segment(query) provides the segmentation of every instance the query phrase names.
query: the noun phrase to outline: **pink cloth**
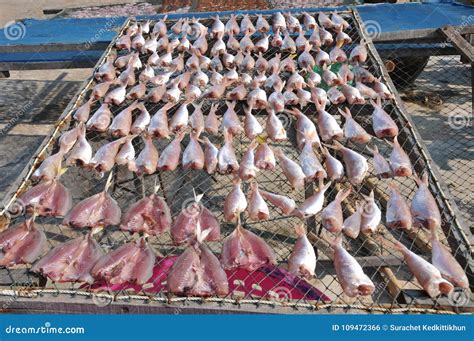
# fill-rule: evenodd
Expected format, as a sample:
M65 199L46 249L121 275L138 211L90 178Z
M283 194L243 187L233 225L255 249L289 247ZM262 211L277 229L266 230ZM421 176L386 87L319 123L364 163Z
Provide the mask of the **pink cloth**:
M234 297L249 298L262 298L279 301L288 300L298 300L303 299L311 301L319 301L329 302L330 298L325 295L319 290L315 288L305 280L290 274L285 270L274 266L266 266L252 272L243 269L229 270L226 271L229 283L229 290ZM98 281L92 284L91 289L101 291L120 291L129 289L133 289L137 292L158 293L166 290L166 279L171 268L178 256L172 256L164 258L157 258L152 277L144 286L129 283L109 285L104 281ZM85 285L80 288L86 288Z

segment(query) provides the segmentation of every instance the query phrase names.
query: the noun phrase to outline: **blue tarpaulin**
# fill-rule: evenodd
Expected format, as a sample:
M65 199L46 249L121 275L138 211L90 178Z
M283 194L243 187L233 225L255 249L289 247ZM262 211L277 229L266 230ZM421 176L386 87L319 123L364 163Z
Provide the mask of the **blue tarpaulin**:
M117 30L125 21L126 17L113 17L109 18L94 18L88 19L62 18L45 20L27 19L20 22L16 28L21 33L9 32L5 30L0 30L0 46L63 44L75 44L109 43L115 35ZM407 3L405 4L379 4L356 6L363 20L366 24L370 22L379 26L382 32L390 32L408 30L436 28L446 25L459 26L463 25L474 24L474 7L449 3ZM89 51L81 56L78 50L68 52L49 52L33 54L27 53L0 53L0 62L6 62L23 60L32 62L37 61L54 61L63 60L67 61L76 58L96 59L101 55L101 51ZM208 17L211 13L186 13L182 14L168 14L169 19L187 16ZM338 7L336 8L314 8L309 11L334 10L332 9L344 10L348 7ZM271 13L277 10L264 10L262 11L240 11L254 13ZM145 17L155 19L163 16L162 15ZM291 9L291 11L298 11L302 9ZM12 35L16 39L11 39Z
M357 8L364 22L371 20L379 23L382 32L389 32L420 29L433 29L448 25L459 26L463 25L474 24L474 7L462 5L443 3L434 4L407 3L405 4L381 4L358 6Z
M110 42L116 33L114 30L122 25L127 18L121 17L113 18L90 18L85 19L67 18L50 19L46 20L26 19L18 23L0 31L0 45L34 45L57 44L84 44L94 42Z

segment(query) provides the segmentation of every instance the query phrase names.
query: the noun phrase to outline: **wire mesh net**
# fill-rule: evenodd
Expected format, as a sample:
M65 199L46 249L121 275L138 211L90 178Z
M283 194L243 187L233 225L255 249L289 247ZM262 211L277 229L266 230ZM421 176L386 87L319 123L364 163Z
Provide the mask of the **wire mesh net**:
M243 278L228 273L228 281L236 286L226 297L213 298L216 302L278 305L304 309L326 309L342 307L367 311L404 312L432 311L458 308L459 304L446 297L429 298L403 262L402 257L393 247L394 241L400 241L416 253L429 260L431 250L428 231L420 229L405 231L386 228L382 222L377 232L371 235L361 235L355 240L344 238L344 246L359 262L374 283L375 290L372 296L351 298L344 294L334 270L331 248L324 240L332 240L337 236L322 228L320 214L306 220L309 239L317 251L316 278L308 281L309 285L321 291L328 299L315 298L308 289L298 296L284 285L286 279L280 276L277 268L266 272L262 278L255 275L259 270L249 273ZM158 193L166 199L174 218L194 200L193 191L204 194L201 203L215 213L221 224L223 237L229 236L236 225L224 223L223 212L224 200L232 186L232 175L208 175L205 171L177 169L138 177L121 166L114 166L111 194L118 201L123 213L133 203L152 192L155 183L161 184ZM430 171L417 140L395 100L385 100L383 109L392 116L400 129L399 142L408 155L418 176L425 171L429 174L430 185L441 212L442 225L438 232L440 239L467 269L469 257L468 250L455 232L456 224L454 215L436 184L437 180ZM278 267L285 269L296 239L294 228L299 219L285 215L270 205L270 219L252 223L245 213L241 219L244 226L264 239L275 253ZM369 160L369 173L363 184L352 186L352 192L343 205L344 218L353 213L356 203L373 190L377 204L385 213L389 192L389 182L395 182L404 198L410 201L417 187L413 178L378 179L374 172L372 154L366 146L344 143L364 156ZM14 269L0 269L0 284L6 288L17 289L34 282L33 289L43 293L80 293L94 297L93 285L62 283L40 280L25 267ZM107 178L78 167L70 167L60 180L72 191L74 203L104 190ZM316 185L310 182L302 192L293 190L278 165L274 171L260 171L256 178L260 189L292 197L298 204L313 193ZM47 233L48 249L88 232L61 226L62 219L38 217L36 221ZM123 289L109 293L117 300L133 295L134 299L189 303L204 300L196 297L174 298L164 290L151 291L144 287L139 289ZM296 145L295 119L289 114L278 114L290 137L285 142L271 143L272 147L279 148L291 159L299 161L300 153ZM155 267L169 257L181 255L185 247L173 245L170 233L147 238L150 244L159 255ZM116 226L108 226L98 238L101 246L106 253L137 237L121 230ZM373 110L370 105L343 105L349 108L355 120L373 135L370 116ZM364 37L360 25L351 12L343 12L351 27L346 31L352 39L352 43L343 47L348 52ZM386 80L374 50L370 50L366 66L371 73ZM88 132L87 137L94 151L112 139L108 135ZM234 147L239 161L251 142L247 137L234 137ZM330 186L326 194L326 204L332 201L339 190L349 188L348 180ZM385 141L374 138L370 146L377 145L382 155L389 157L391 145ZM240 282L252 282L252 290L244 296L238 288ZM311 103L301 110L314 121L317 112ZM206 243L217 256L222 249L222 241ZM171 140L155 139L154 144L160 152L169 144ZM147 109L153 116L164 104L146 103ZM114 116L133 102L127 100L119 106L111 106ZM336 106L331 105L326 109L343 125ZM272 288L264 295L260 284L263 280L272 282ZM266 117L266 111L253 111L263 127ZM263 56L268 60L280 51L271 47ZM216 100L219 106L218 113L220 117L226 109L224 100ZM143 147L141 139L136 137L134 144L137 155ZM223 137L208 136L215 145L222 145ZM208 114L211 100L204 100L202 108L204 114ZM200 19L201 23L210 28L211 19ZM243 107L240 102L235 109L243 117ZM187 135L182 142L183 150L190 139ZM250 188L245 182L242 188L247 195ZM57 151L58 147L56 142L50 149L50 153ZM90 112L98 109L100 103L95 103ZM177 106L167 113L170 118L176 110ZM144 65L149 55L141 55ZM21 221L24 217L19 215L13 222ZM250 16L254 24L257 17ZM283 53L282 60L290 54ZM168 28L174 23L168 20Z
M404 102L408 112L412 115L420 133L452 194L464 220L465 227L471 229L474 216L473 206L474 202L474 196L471 190L473 181L470 171L473 167L472 160L473 147L472 130L472 98L471 65L462 62L459 55L448 55L444 56L419 57L412 61L410 57L399 60L399 66L390 73L401 93L401 97ZM409 74L416 76L408 78Z

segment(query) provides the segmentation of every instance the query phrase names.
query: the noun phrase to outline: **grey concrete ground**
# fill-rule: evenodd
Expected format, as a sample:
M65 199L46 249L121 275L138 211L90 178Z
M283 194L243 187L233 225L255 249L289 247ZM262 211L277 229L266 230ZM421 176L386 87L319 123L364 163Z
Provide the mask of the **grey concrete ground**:
M2 175L0 183L0 194L2 198L10 183L14 181L27 162L31 158L34 151L47 134L70 100L79 87L82 81L91 72L90 68L77 70L18 71L12 73L10 78L0 80L2 91L0 97L0 171Z
M430 153L461 212L467 232L474 229L474 139L472 104L471 72L469 64L462 64L458 56L445 56L443 57L431 57L428 64L415 82L413 87L401 93L402 98L430 152ZM470 239L472 244L474 239Z
M136 3L136 0L70 0L66 1L62 0L18 0L14 1L8 0L0 0L0 27L12 20L16 20L26 18L33 18L42 19L46 18L50 15L44 13L44 10L51 10L82 7L87 6L108 5L126 3L124 2L132 3Z

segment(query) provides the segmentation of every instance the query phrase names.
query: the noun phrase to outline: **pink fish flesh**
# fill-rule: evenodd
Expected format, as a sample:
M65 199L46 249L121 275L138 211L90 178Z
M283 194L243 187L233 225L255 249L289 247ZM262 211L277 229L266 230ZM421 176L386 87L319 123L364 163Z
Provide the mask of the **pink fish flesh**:
M68 189L57 180L48 181L42 182L28 190L26 193L22 194L19 198L26 207L28 212L32 212L34 211L41 216L65 216L72 206L72 199L71 194Z
M170 210L165 200L161 197L155 194L153 194L140 200L130 206L122 218L121 229L127 231L138 233L145 233L151 235L158 235L170 229L172 220Z
M0 266L8 267L19 264L25 264L34 262L37 259L46 243L46 237L43 231L39 230L35 225L32 218L11 227L0 233Z
M94 278L99 279L103 279L111 284L118 284L129 283L144 284L149 280L153 273L153 268L155 261L155 253L143 237L134 241L124 244L116 249L105 255L100 258L93 268L91 272Z
M167 278L167 288L169 292L179 295L198 296L224 296L228 294L229 290L227 276L216 256L203 244L197 244L188 247L178 258L173 265Z
M275 264L276 260L272 250L269 246L263 239L252 232L245 229L239 224L235 229L224 241L221 256L221 263L225 269L232 269L241 268L253 271L267 264Z
M62 224L77 228L92 227L90 228L103 227L111 225L118 225L120 222L121 210L114 198L106 191L103 191L83 200L74 206L73 208L65 218Z
M61 244L52 249L48 254L35 264L31 271L36 272L48 277L55 282L81 282L92 283L93 279L91 275L91 270L95 264L103 255L100 245L96 242L91 233Z

